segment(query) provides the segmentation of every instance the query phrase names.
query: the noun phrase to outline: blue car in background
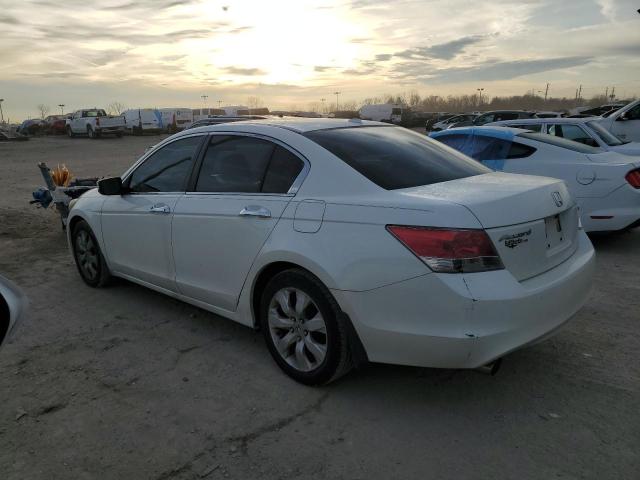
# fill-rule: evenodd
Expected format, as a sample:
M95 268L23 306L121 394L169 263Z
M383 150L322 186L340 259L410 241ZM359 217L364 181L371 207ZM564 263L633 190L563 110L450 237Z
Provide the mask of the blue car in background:
M640 158L598 148L552 135L516 128L492 126L454 128L432 133L431 137L449 146L495 170L513 173L552 177L564 180L580 207L582 215L582 222L586 231L611 231L640 226Z

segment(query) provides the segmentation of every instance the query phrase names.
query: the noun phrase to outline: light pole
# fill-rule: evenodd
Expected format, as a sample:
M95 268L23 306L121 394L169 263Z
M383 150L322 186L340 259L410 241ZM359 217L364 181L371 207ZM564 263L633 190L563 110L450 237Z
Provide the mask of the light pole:
M336 111L340 110L339 109L339 96L341 92L337 91L333 93L336 95Z
M5 100L0 98L0 123L4 123L4 120L2 108L2 102Z
M477 88L477 90L479 93L479 106L483 105L482 104L482 93L484 90L484 88Z
M218 105L219 109L220 109L222 101L223 100L219 100L217 101Z
M63 110L65 106L65 104L61 104L57 105L61 108L61 115L64 115L64 110Z
M325 103L326 99L325 98L321 98L321 111L324 115L325 111Z
M201 97L203 100L204 107L206 108L206 101L208 97L208 95L201 95Z

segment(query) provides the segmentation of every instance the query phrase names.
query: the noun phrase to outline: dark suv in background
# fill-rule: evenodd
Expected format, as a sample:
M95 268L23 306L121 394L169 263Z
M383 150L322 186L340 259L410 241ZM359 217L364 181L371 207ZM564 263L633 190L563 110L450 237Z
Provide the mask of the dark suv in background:
M491 122L494 122L506 120L512 120L528 118L533 118L535 114L534 112L523 111L519 110L497 110L486 112L481 114L473 120L468 120L454 124L451 128L455 127L470 126L481 126Z

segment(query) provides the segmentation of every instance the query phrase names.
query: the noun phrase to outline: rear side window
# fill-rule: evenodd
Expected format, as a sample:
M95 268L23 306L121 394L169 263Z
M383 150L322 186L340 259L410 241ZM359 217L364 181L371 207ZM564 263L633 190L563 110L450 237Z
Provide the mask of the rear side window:
M400 189L432 184L486 173L490 170L465 156L444 147L423 135L398 127L353 127L312 131L304 135L338 157L365 177L377 185L388 190Z
M528 157L533 154L536 150L536 148L516 142L512 142L510 147L506 159L515 159Z
M515 112L504 112L500 113L495 114L495 121L510 120L519 118L519 114Z
M548 133L552 135L588 145L596 147L598 146L597 142L592 138L579 126L570 124L550 124L548 127Z
M195 136L174 141L162 147L145 160L133 173L129 178L128 185L130 191L139 193L148 192L184 192L187 178L191 172L193 162L199 146L202 140L202 136Z
M286 149L279 146L276 146L274 151L265 176L262 188L262 193L279 193L283 194L288 192L290 188L302 170L304 165L302 160Z

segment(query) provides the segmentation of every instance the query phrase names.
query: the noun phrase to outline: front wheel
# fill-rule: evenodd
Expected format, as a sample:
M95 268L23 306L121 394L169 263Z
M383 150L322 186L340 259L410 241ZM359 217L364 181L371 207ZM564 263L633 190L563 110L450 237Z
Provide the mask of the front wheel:
M66 130L67 130L67 134L69 138L73 138L74 136L74 134L70 126L68 126Z
M105 286L111 280L111 276L97 241L90 227L85 221L81 220L74 227L72 233L72 240L74 259L79 272L84 282L88 285L95 288Z
M337 379L348 372L352 366L347 331L340 319L340 309L330 292L317 278L304 270L293 269L277 274L267 285L261 298L260 318L263 335L272 356L281 369L296 381L309 385L325 384Z

